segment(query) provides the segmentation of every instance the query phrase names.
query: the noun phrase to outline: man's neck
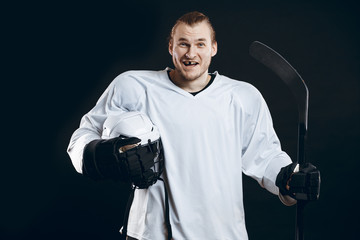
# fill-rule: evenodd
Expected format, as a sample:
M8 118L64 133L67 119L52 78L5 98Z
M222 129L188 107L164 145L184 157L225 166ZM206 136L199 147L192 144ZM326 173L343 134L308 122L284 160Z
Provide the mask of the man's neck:
M201 76L198 78L194 80L189 80L185 79L180 75L175 72L177 70L173 70L169 73L170 77L170 80L176 85L182 89L188 92L197 92L202 90L209 82L211 78L211 76L206 72Z

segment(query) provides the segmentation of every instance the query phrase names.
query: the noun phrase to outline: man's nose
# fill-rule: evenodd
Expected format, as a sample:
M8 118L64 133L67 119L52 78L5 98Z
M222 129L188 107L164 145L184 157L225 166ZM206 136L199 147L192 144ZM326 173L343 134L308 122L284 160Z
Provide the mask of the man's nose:
M196 50L194 46L190 46L188 49L188 51L185 55L186 58L193 59L196 55Z

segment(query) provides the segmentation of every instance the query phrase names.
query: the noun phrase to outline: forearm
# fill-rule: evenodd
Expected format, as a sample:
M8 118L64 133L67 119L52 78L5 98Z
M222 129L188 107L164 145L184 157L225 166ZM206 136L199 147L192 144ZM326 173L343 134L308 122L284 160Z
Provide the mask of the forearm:
M100 139L100 134L95 131L88 128L85 128L79 127L73 134L70 140L70 142L67 149L67 153L68 153L71 159L72 163L74 167L78 173L82 173L83 159L83 152L86 145L92 141L98 139Z
M93 109L92 109L82 117L79 127L73 134L70 140L67 150L73 164L73 165L77 172L82 173L83 156L83 152L86 145L90 142L97 139L101 139L103 124L107 117L108 105L109 105L106 100L108 98L103 96L99 100Z
M268 164L266 168L263 176L261 185L270 192L276 195L279 195L279 189L275 184L277 176L280 171L282 167L286 166L292 162L290 158L285 152L281 151L270 160L269 160Z

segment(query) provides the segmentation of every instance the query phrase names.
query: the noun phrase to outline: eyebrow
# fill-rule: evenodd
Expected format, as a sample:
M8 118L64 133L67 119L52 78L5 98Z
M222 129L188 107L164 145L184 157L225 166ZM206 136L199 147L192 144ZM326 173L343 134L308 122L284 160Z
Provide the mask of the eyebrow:
M199 42L206 42L207 41L206 38L200 38L195 41ZM188 39L184 38L179 38L178 41L188 41Z

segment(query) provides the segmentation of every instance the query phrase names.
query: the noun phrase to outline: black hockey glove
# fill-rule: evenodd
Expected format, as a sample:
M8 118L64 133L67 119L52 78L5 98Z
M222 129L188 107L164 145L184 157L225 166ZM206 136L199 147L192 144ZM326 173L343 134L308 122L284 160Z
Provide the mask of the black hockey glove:
M95 180L107 179L127 181L129 179L129 175L127 167L124 161L121 161L119 154L120 154L119 149L124 146L129 145L136 144L140 142L141 140L137 138L123 138L118 137L110 139L104 140L105 139L94 140L87 144L84 149L83 156L83 174Z
M141 140L137 138L124 138L119 137L106 140L94 140L85 146L83 157L83 174L95 180L108 179L130 182L135 186L139 188L147 188L156 182L163 170L164 161L161 142L160 139L151 143L144 145L140 145L123 152L119 151L123 146L138 144Z
M276 179L276 186L278 186L281 194L283 195L287 195L297 200L306 200L310 201L319 199L320 187L320 172L315 166L310 163L306 163L301 166L299 172L294 172L297 164L296 162L282 168L281 169Z

